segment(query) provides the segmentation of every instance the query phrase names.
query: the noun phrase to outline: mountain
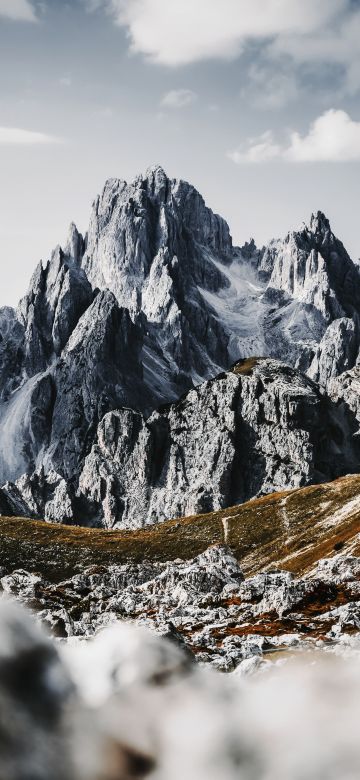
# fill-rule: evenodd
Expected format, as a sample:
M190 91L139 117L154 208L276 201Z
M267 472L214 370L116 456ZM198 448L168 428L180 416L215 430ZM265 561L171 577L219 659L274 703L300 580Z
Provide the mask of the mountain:
M28 291L16 311L6 307L0 310L0 501L4 512L91 524L137 526L175 515L225 506L274 489L328 479L359 468L356 412L348 401L359 352L360 274L323 214L313 215L310 224L259 250L252 241L241 248L234 247L226 221L212 212L192 185L180 180L170 180L158 165L131 183L110 179L93 205L89 230L84 238L73 224L64 248L57 247L46 265L38 264ZM276 358L277 363L258 363L247 380L238 369L221 378L235 363L250 357ZM342 394L341 375L351 377Z
M273 344L271 353L296 365L325 387L332 377L353 366L357 359L359 348L359 322L360 302L359 269L350 259L342 244L332 233L329 222L321 212L311 217L310 224L298 232L289 233L284 241L271 242L258 263L259 272L267 279L266 298L277 302L277 308L268 317L266 322L267 342Z

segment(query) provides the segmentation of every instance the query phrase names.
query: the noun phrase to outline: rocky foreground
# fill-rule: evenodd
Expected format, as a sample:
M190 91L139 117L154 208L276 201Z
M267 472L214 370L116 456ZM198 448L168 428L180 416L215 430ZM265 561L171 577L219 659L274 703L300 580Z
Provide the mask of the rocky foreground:
M336 647L360 650L360 557L339 555L331 559L322 559L307 576L298 579L289 571L274 570L246 578L228 547L214 546L196 558L185 562L180 560L164 564L125 565L99 569L95 567L54 586L36 575L20 570L1 578L1 585L5 593L15 596L37 613L38 618L49 627L54 635L61 638L93 636L101 629L120 620L134 621L167 636L195 656L197 661L210 664L221 671L243 670L247 672L258 668L261 663L286 650L322 649L330 652Z
M358 727L360 691L360 476L354 475L321 485L274 494L214 513L167 522L134 532L93 530L17 518L0 518L1 560L0 639L0 777L9 780L234 780L357 780L360 770Z
M202 669L174 643L132 625L121 623L103 632L94 640L61 645L48 639L30 616L17 605L0 599L0 698L1 704L0 735L0 776L9 780L134 780L141 778L156 780L261 780L338 779L355 780L360 772L360 747L358 737L360 686L360 657L343 660L333 657L326 659L319 653L313 655L311 664L297 661L248 679L235 674L223 675Z
M360 476L350 476L328 484L277 494L220 512L166 523L147 531L112 534L75 528L67 529L33 521L1 520L3 546L1 588L26 604L57 638L91 637L101 629L119 621L133 621L170 637L199 661L223 671L256 668L279 653L313 649L360 648ZM13 535L19 522L18 538Z

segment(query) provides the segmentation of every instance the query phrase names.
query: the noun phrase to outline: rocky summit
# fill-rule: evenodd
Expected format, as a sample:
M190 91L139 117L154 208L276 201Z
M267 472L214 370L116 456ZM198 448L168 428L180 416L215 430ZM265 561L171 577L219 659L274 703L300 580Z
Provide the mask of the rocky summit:
M227 223L208 208L200 194L186 181L169 179L157 165L130 183L111 178L93 205L89 229L84 238L72 224L67 242L36 268L27 294L16 309L0 309L0 507L3 514L44 518L48 521L131 528L186 514L214 510L270 491L319 482L359 470L358 435L359 424L356 397L359 352L360 274L322 212L312 216L308 225L258 250L253 240L241 247L234 247Z

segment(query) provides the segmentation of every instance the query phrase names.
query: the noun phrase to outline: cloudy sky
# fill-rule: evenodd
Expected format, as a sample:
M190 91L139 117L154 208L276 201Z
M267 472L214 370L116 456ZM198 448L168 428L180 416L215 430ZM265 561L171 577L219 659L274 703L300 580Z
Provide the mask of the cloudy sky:
M15 305L25 290L36 261L47 258L52 247L63 242L71 219L83 230L87 228L91 202L108 176L130 179L153 163L161 163L170 176L186 178L201 191L209 205L227 219L236 243L254 236L259 245L308 220L312 211L320 209L327 213L335 230L354 259L360 257L359 214L360 162L360 0L100 0L0 0L0 255L2 266L0 304Z

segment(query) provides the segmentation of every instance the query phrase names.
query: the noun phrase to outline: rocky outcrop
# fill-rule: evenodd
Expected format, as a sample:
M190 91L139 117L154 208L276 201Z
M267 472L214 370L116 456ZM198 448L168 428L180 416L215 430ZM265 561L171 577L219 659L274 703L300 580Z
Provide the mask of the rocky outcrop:
M220 259L231 260L233 255L232 242L226 222L207 208L200 194L189 184L180 180L170 180L160 166L156 166L130 184L113 178L107 182L101 195L94 203L87 240L87 246L82 265L93 287L107 288L114 292L121 306L127 306L134 317L141 310L148 310L149 314L166 316L166 311L161 304L161 293L158 301L152 299L152 294L159 292L151 284L152 265L169 274L169 285L172 281L170 272L175 270L174 278L187 283L191 280L200 284L209 283L216 288L221 282L221 275L208 265L200 250L206 248Z
M36 374L29 379L25 379L22 385L12 393L8 400L2 405L0 415L0 474L2 483L8 480L15 480L25 473L31 473L38 465L51 439L51 420L56 390L50 371Z
M0 508L1 514L13 516L25 516L43 519L49 522L72 522L74 515L74 494L69 483L55 472L51 471L45 475L43 467L31 475L25 474L14 483L5 483L0 495Z
M356 363L358 352L358 335L357 326L353 320L348 318L339 318L332 322L328 327L320 343L316 349L312 362L308 371L308 375L324 387L329 387L331 380L346 371Z
M76 477L81 464L93 441L98 423L109 409L130 405L136 408L146 402L146 392L143 387L142 370L139 355L142 345L142 335L139 327L133 324L126 309L120 309L112 293L106 291L98 293L93 303L80 319L52 372L52 380L56 388L56 395L52 415L51 439L48 450L44 453L42 461L46 469L55 469L67 478Z
M351 413L338 412L336 405L320 394L316 385L297 372L272 359L237 364L231 371L190 391L180 402L153 414L148 420L126 408L106 415L99 425L97 440L85 462L79 483L79 491L86 500L88 517L94 516L108 527L137 527L175 517L211 511L245 501L253 496L329 479L357 468L360 454L353 433L357 426Z
M24 357L24 329L17 317L15 310L9 307L4 307L0 309L0 402L5 403L12 393L18 386L21 380Z
M24 370L29 377L45 369L62 351L81 316L91 303L93 296L91 287L84 273L77 267L73 258L69 255L65 255L61 248L57 247L53 254L51 260L44 268L41 262L35 271L31 281L28 293L21 301L18 308L18 318L25 330L24 361Z
M317 309L327 323L345 316L352 317L359 314L360 306L360 279L358 267L351 261L343 245L333 234L329 222L323 213L319 212L312 216L308 226L304 225L302 230L288 234L283 242L275 242L271 244L269 250L264 252L260 260L259 269L267 272L269 279L269 288L278 290Z
M333 234L328 219L319 211L301 230L289 233L283 241L273 241L260 255L258 262L259 275L266 280L265 296L271 307L265 318L266 344L270 354L281 358L300 368L325 387L330 378L355 365L359 348L360 277L358 268L350 259L343 245Z
M2 481L16 479L24 473L43 467L48 472L55 469L65 478L74 477L78 474L81 462L91 447L98 423L107 411L128 404L137 407L147 403L152 406L152 398L143 387L143 377L139 354L142 347L142 334L139 326L133 324L127 311L120 309L112 293L105 291L98 294L79 320L59 358L54 357L50 367L25 381L3 406L0 416L0 470Z
M245 578L241 567L227 546L212 546L193 560L146 564L140 567L132 564L90 569L56 585L21 570L2 577L1 585L6 593L14 595L37 612L39 618L55 635L63 638L94 636L101 629L122 620L133 620L171 638L178 646L187 648L189 655L222 671L231 671L251 659L260 663L270 654L286 650L327 649L352 643L360 649L360 559L354 556L338 555L331 559L321 559L309 576L297 578L289 571L273 570Z
M211 377L222 367L229 365L228 350L229 336L213 310L205 304L198 287L213 291L228 287L228 282L214 262L229 263L233 258L233 249L227 223L208 209L199 193L186 182L168 179L160 166L149 170L144 177L140 176L131 184L113 179L107 182L101 196L95 202L91 218L86 251L81 264L93 286L112 290L121 306L127 307L133 320L145 314L147 331L142 358L145 382L157 393L158 403L174 399L191 386L191 380Z
M46 427L33 409L30 419L34 418L32 441L42 446L41 455L32 459L38 466L42 488L34 498L32 485L38 485L38 472L3 486L2 494L15 508L7 513L114 528L137 528L170 518L212 511L243 502L254 496L328 480L359 469L360 455L356 414L348 403L324 396L316 384L298 372L272 359L241 361L230 371L193 389L179 402L159 410L147 418L130 408L136 401L136 392L142 393L141 377L138 373L139 363L133 348L124 351L126 337L124 328L136 329L126 312L122 314L112 293L100 293L92 306L102 308L103 326L99 329L99 315L89 317L97 331L81 320L62 358L46 381L57 389L52 408L52 441L46 443ZM59 482L66 478L68 500L63 504L54 498L54 471ZM111 367L116 342L119 346L117 395L113 389L114 372ZM127 341L134 347L135 338L132 334ZM76 389L82 383L82 394ZM111 405L115 411L105 412ZM44 377L35 386L44 384Z
M360 366L356 365L351 371L346 371L336 378L332 380L329 386L329 393L332 399L340 406L346 409L350 409L355 416L358 422L360 422Z

